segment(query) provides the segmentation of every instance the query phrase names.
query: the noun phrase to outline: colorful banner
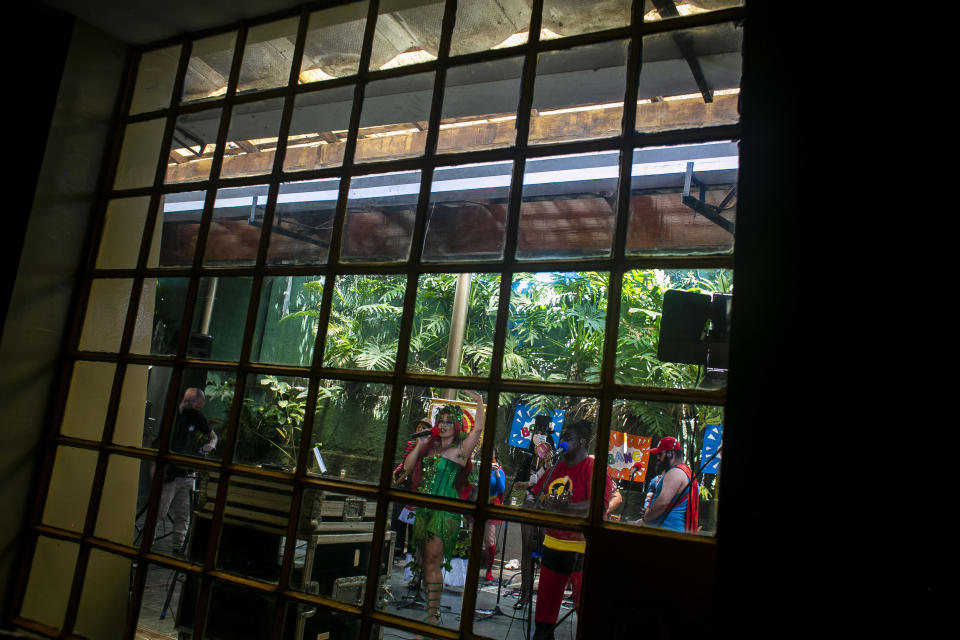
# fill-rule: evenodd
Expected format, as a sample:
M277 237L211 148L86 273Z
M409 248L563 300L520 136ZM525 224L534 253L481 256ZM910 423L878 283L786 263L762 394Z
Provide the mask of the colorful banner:
M545 410L541 412L527 405L517 404L515 411L508 443L511 446L527 449L530 443L530 439L535 422L535 416L539 414L547 414L551 416L551 422L550 426L554 447L559 446L559 435L561 431L566 410Z
M608 473L612 478L630 482L631 472L636 462L641 462L642 468L633 475L633 481L642 483L645 479L649 460L649 450L652 446L651 437L626 434L622 432L611 431L608 453Z
M710 461L702 470L703 473L716 474L722 457L722 452L718 453L715 457L711 458L721 444L722 432L722 424L706 424L704 431L704 437L701 452L701 464Z

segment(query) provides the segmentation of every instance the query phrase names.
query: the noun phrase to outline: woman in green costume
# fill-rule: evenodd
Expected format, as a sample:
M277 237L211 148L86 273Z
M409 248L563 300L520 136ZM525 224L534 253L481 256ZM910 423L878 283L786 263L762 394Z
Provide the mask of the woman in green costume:
M468 434L464 432L463 409L456 405L447 405L438 410L433 435L419 438L415 447L404 459L404 470L410 474L411 483L420 493L453 498L460 498L469 491L468 476L472 467L470 456L481 435L484 423L484 407L481 395L471 389L466 392L476 403L475 426ZM456 546L461 515L420 506L417 508L411 538L412 546L417 547L426 597L426 622L440 623L439 607L443 586L442 569L452 570L450 562Z

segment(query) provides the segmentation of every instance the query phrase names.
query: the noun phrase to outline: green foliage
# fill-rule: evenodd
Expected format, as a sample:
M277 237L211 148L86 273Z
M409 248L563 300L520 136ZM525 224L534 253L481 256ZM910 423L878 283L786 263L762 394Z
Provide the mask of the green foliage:
M700 373L697 366L664 362L656 358L664 293L670 289L728 293L733 290L730 271L703 269L699 270L636 270L624 274L617 336L606 336L608 274L595 272L514 275L503 358L504 377L562 382L597 382L600 378L604 341L616 339L615 381L625 384L672 388L693 388ZM387 371L395 367L406 276L343 275L336 280L326 343L324 365L344 368ZM444 374L457 273L422 274L418 280L408 362L410 371ZM460 375L489 376L500 288L499 274L472 274L464 341L459 368ZM681 405L619 400L615 404L616 428L652 436L680 435ZM546 395L517 397L503 393L503 402L522 401L541 409L566 409L569 419L596 419L595 400ZM344 410L360 410L349 403L368 404L363 410L385 415L390 399L385 395L374 400L350 393L331 394L329 402ZM695 429L701 430L706 423L721 421L721 407L699 407ZM293 311L283 319L317 316L319 301L309 307ZM280 434L289 404L262 415L276 421ZM315 294L322 292L322 280L302 285ZM282 395L279 385L273 401L279 403Z

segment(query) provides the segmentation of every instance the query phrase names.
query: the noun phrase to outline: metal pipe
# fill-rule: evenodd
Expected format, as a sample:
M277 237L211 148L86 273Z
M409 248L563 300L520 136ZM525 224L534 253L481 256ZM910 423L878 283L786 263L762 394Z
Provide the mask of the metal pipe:
M216 293L218 281L218 277L211 277L209 284L206 298L204 301L203 313L200 326L200 334L209 334L209 329L211 321L214 301Z
M449 376L459 375L459 371L466 328L466 322L468 309L469 293L472 275L471 273L460 273L458 277L455 292L452 312L445 373ZM443 392L443 397L447 399L454 399L457 391L453 389L448 389Z

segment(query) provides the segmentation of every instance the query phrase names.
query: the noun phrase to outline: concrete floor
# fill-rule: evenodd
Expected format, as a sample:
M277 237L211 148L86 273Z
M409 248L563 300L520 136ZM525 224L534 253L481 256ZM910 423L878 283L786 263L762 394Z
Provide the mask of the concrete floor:
M491 616L482 612L495 609L498 593L497 580L488 583L480 579L477 600L477 611L474 615L474 631L488 637L507 640L524 640L525 610L515 611L513 607L517 600L520 577L518 570L504 569L502 574L503 586L500 591L499 613ZM174 582L169 609L163 614L164 603L174 576L172 570L152 565L148 571L136 636L137 640L169 640L178 638L175 621L180 602L181 582ZM391 573L387 580L385 612L420 621L425 613L421 603L410 607L404 606L414 600L403 579L403 559L394 561ZM441 597L443 627L455 629L461 625L462 588L447 586ZM507 542L504 557L505 564L510 565L510 560L519 558L519 525L507 526ZM556 640L574 640L577 615L572 613L555 631ZM382 628L382 639L413 638L415 634L391 628ZM568 591L561 612L561 618L570 611L572 604ZM155 544L156 551L169 552L169 543L161 540ZM500 550L498 549L493 572L496 579L500 574ZM502 524L498 531L498 544L503 542ZM330 640L349 640L331 634Z

